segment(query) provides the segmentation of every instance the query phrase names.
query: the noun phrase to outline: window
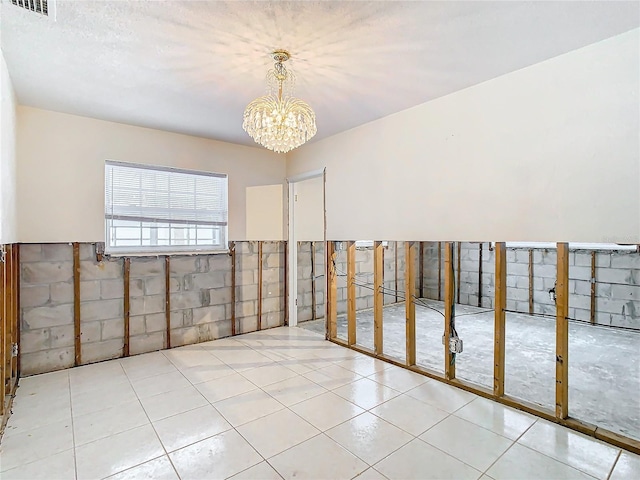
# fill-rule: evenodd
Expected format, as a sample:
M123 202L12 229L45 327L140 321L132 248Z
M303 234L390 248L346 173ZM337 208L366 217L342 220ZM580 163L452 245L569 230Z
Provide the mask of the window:
M171 168L106 161L105 169L105 197L106 251L110 253L163 252L209 250L223 250L227 248L228 196L228 183L226 174L190 171Z

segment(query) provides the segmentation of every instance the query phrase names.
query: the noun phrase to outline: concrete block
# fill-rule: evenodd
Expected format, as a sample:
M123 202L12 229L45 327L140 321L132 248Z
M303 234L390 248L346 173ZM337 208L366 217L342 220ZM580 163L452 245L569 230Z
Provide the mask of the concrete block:
M208 272L209 266L206 257L198 256L181 256L177 257L172 257L170 264L170 270L171 274L203 273Z
M160 276L164 278L165 261L164 258L150 258L136 257L131 259L130 272L130 278L138 278L152 276ZM173 257L169 262L173 263ZM171 270L173 270L173 265L171 265Z
M95 321L91 322L81 322L81 344L95 342L100 341L101 337L101 325L99 321Z
M22 332L20 336L20 353L21 355L50 349L50 345L49 341L50 335L50 329L44 328L45 329L40 329Z
M148 296L133 298L130 299L130 315L141 315L164 312L165 306L165 299L164 295L155 295L153 296Z
M54 349L67 347L74 346L74 330L72 326L66 325L64 326L51 327L49 330L49 346Z
M529 295L528 289L511 288L507 288L507 298L512 299L518 301L528 301Z
M551 265L552 264L542 264L540 265L536 265L534 269L534 277L553 278L555 279L557 276L557 268L555 264ZM579 268L578 266L573 268ZM528 275L528 268L527 273Z
M21 355L21 376L27 376L69 368L73 367L74 361L74 352L73 348L66 348L46 350L32 353L26 353Z
M527 277L519 276L514 278L516 278L516 284L515 286L520 289L528 289L529 287L529 278ZM534 283L535 281L535 276L534 278Z
M119 339L115 339L104 342L87 343L82 345L82 363L85 364L121 357L123 352L123 340Z
M125 279L121 278L116 279L104 280L100 282L101 299L116 299L124 297L124 280Z
M21 282L29 284L45 284L59 282L67 282L72 281L73 275L73 267L72 263L66 262L38 262L36 263L26 263L21 265Z
M190 309L183 310L171 311L170 315L170 319L171 329L178 328L185 326L190 326L192 323L192 310Z
M224 305L220 305L216 306L211 306L203 308L193 308L193 325L199 325L205 323L212 323L220 321L226 320L226 313Z
M284 325L283 314L280 312L271 312L263 316L263 320L262 325L263 329L268 328L272 328Z
M640 301L640 285L616 285L611 285L611 298L615 299Z
M252 301L245 301L237 304L236 307L236 314L241 317L245 317L252 316L256 314L256 302Z
M117 318L115 319L106 320L101 322L102 327L101 330L101 340L107 340L119 338L124 338L124 318Z
M236 272L236 285L251 285L257 283L257 271L251 270L242 270Z
M313 319L312 318L312 308L310 307L301 307L299 304L297 313L298 321L301 322L309 320Z
M511 287L515 288L517 285L517 279L523 277L518 277L514 275L508 275L506 279L507 285L507 287Z
M90 261L80 261L80 278L83 280L102 280L112 278L123 278L123 262L121 258L116 260L104 260L103 262L97 263Z
M42 244L21 244L19 252L20 256L20 264L31 262L39 262L43 259L42 254Z
M165 312L161 313L146 315L145 318L146 331L147 333L159 331L166 331L166 317Z
M170 286L170 293L173 293L181 291L181 286L180 279L176 277L170 277L170 282L169 280Z
M144 316L131 316L129 326L130 324L130 335L131 337L144 334L146 333L145 318Z
M171 342L172 348L179 346L188 345L198 343L199 335L197 326L189 326L180 328L172 329L170 333L171 335Z
M284 305L284 300L280 297L273 297L271 298L267 298L263 299L262 310L264 312L280 311L284 311L285 306Z
M238 328L237 333L249 333L257 330L257 317L254 315L250 316L238 318Z
M590 306L591 302L590 296L582 295L570 295L569 300L569 306L573 308L583 309L590 310Z
M632 279L631 270L627 269L604 268L597 270L597 281L604 283L615 283L632 284Z
M96 246L92 243L79 243L79 257L81 261L86 260L96 260Z
M23 309L22 318L22 330L28 330L63 325L73 324L73 304L62 304L64 305L38 307L27 309Z
M205 274L195 274L191 275L193 289L210 289L221 288L225 286L224 272L216 271L218 272L209 272Z
M81 302L89 301L94 300L99 300L101 295L101 286L99 281L95 280L91 281L80 281L80 294Z
M222 288L214 289L209 290L209 299L210 297L209 305L217 305L229 303L231 302L231 288L227 287Z
M130 297L143 296L144 294L144 280L142 279L134 279L130 278L129 293Z
M156 332L156 333L134 336L130 337L130 354L135 355L155 351L164 349L165 343L164 332Z
M529 311L529 306L528 302L524 302L516 301L516 310L520 312L528 313Z
M611 253L611 268L630 269L640 269L640 254L634 252L625 254L619 253Z
M141 281L144 286L144 295L164 295L166 288L166 281L164 276L157 276L153 277L148 277Z
M515 300L507 299L506 304L506 308L509 310L516 310L517 305Z
M225 252L224 254L210 255L208 256L209 270L212 271L229 271L231 268L231 256Z
M74 299L74 287L73 283L67 282L63 282L61 283L55 283L50 285L50 289L51 303L54 304L73 303Z
M32 286L28 285L21 285L20 290L20 301L21 307L37 307L46 305L50 299L49 285L36 285Z
M254 242L247 241L243 241L241 242L236 242L236 255L240 254L243 255L248 255L253 253L254 252L253 245Z
M119 299L114 300L101 300L81 303L80 309L81 319L83 321L90 321L103 320L117 318L123 318L123 300Z
M512 263L516 262L516 251L510 248L508 248L506 254L507 252L506 258L507 256L507 261L508 263Z
M189 292L184 292L172 293L170 298L171 306L172 310L192 308L195 308L204 306L202 300L200 291L191 291ZM208 296L208 290L207 293Z
M73 262L73 249L72 245L66 243L62 244L52 243L54 244L42 244L42 255L44 260L49 261L56 261Z
M590 267L574 266L575 267L570 267L569 272L569 278L576 280L590 280L591 276L591 271Z
M579 295L590 295L591 293L591 282L587 281L576 280L575 283L575 288L574 292ZM598 287L596 284L596 293L598 293Z

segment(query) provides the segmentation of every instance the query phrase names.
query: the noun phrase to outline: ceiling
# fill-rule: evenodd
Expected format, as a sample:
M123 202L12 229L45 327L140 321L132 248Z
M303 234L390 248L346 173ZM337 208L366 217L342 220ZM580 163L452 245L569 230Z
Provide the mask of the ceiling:
M75 1L58 0L49 19L20 9L6 0L1 0L2 47L19 104L255 146L241 127L243 110L250 100L265 93L265 73L272 63L268 53L276 48L287 48L293 57L288 66L295 70L298 82L296 93L316 110L319 139L638 27L640 23L640 2L501 1L495 2L344 2L335 2Z

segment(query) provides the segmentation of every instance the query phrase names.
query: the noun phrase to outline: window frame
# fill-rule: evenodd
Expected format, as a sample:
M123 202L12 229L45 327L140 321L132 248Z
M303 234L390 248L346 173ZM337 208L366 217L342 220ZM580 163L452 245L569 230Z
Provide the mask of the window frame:
M195 170L157 165L135 163L110 160L106 160L104 167L104 196L105 254L112 256L184 255L209 253L214 254L228 252L228 231L229 217L228 213L229 195L229 183L228 174L215 172ZM140 216L128 216L110 214L108 210L110 206L107 201L108 167L121 167L190 175L195 178L202 177L215 177L224 179L224 197L223 201L226 211L226 222L189 222L184 220L168 219L149 218ZM127 228L139 230L139 245L113 245L113 228ZM176 228L186 230L189 235L191 230L195 231L195 244L181 245L171 244L173 232ZM209 227L211 239L221 238L217 243L198 244L197 232L204 227ZM159 234L158 229L168 229L168 244L158 244ZM152 229L150 241L155 237L156 245L143 245L145 229ZM130 222L134 225L113 225L114 222ZM185 241L194 241L188 237ZM193 195L198 196L194 189ZM168 206L167 211L172 209Z

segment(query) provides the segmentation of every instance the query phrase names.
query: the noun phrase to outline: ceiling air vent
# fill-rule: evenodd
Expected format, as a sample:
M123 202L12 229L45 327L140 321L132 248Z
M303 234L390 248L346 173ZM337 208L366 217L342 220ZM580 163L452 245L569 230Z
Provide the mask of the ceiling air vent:
M11 0L12 4L22 8L45 16L49 16L49 0Z

